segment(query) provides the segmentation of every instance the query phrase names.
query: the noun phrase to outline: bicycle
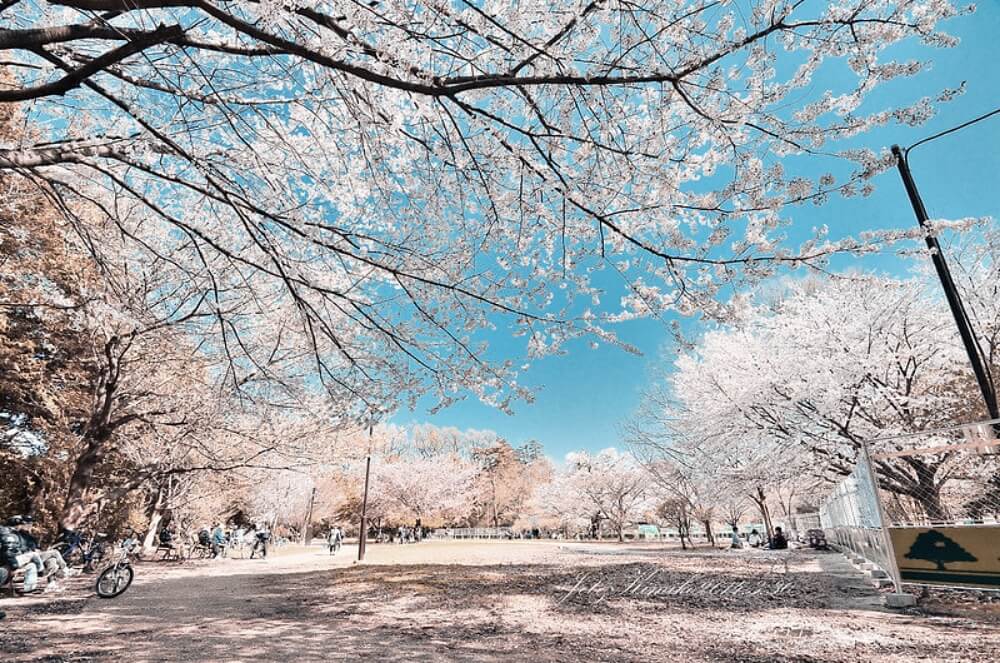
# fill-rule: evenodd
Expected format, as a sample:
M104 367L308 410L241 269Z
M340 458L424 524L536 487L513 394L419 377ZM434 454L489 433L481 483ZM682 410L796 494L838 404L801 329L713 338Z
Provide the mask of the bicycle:
M89 538L73 530L63 530L59 542L54 545L53 549L58 551L66 563L72 566L82 566L84 572L91 573L97 568L105 556L108 534L101 532L95 533L93 537Z
M100 573L95 584L95 591L100 598L113 598L118 596L128 589L134 578L134 571L132 565L132 558L135 554L140 544L133 530L122 542L117 549L115 561Z

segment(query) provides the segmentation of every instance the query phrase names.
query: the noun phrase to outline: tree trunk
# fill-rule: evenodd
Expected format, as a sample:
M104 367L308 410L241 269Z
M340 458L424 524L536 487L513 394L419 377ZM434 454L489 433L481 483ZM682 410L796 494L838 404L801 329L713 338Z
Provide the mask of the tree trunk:
M791 521L793 516L793 508L794 500L796 493L794 489L792 489L788 496L787 502L782 501L782 507L786 517Z
M84 449L77 458L73 474L70 479L67 493L59 523L61 528L73 530L78 529L94 510L93 504L87 504L87 491L91 484L94 472L101 461L105 451L105 445L109 437L102 436L88 439Z
M931 482L920 485L911 495L924 511L928 520L935 522L941 522L950 520L948 512L941 501L940 494L940 487Z
M929 463L916 456L902 457L896 464L880 461L877 468L876 475L880 489L885 493L895 495L898 503L899 495L904 495L912 499L924 514L914 513L911 508L901 508L898 518L919 522L925 519L934 522L949 521L950 517L948 510L941 502L941 488L944 481L937 482L935 478L940 467L940 463Z
M87 492L91 484L95 470L103 459L115 429L124 420L112 421L112 415L117 403L119 380L124 356L131 344L133 336L124 338L113 336L104 345L104 362L98 380L89 418L82 434L84 449L77 458L59 521L60 527L66 529L77 529L94 509L86 503Z
M766 537L769 542L773 534L771 519L769 511L767 507L766 498L762 487L758 486L756 494L751 494L750 496L752 500L758 508L764 520Z
M710 545L715 546L715 539L713 531L711 525L711 519L707 519L702 521L705 528L706 534L707 539Z
M917 459L910 459L910 465L915 469L918 482L917 490L913 491L913 496L924 510L928 519L932 521L946 521L950 520L948 511L941 502L940 493L941 486L934 480L937 473L937 466L917 461Z
M163 515L162 509L156 508L151 516L148 529L143 542L143 549L153 549L155 546L156 537Z
M165 491L162 486L158 486L152 503L151 512L148 528L143 543L143 549L151 549L155 547L154 543L156 539L156 535L163 516L163 510L165 503Z

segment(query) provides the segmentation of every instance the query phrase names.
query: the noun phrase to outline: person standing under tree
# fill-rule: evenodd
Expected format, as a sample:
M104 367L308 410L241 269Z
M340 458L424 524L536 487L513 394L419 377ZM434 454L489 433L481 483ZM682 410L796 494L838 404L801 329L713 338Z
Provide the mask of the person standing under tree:
M342 538L338 527L332 527L329 532L327 538L327 542L330 554L333 555L340 549Z
M255 529L254 536L254 545L250 555L251 560L259 550L261 558L267 559L267 544L271 535L264 524L258 524Z

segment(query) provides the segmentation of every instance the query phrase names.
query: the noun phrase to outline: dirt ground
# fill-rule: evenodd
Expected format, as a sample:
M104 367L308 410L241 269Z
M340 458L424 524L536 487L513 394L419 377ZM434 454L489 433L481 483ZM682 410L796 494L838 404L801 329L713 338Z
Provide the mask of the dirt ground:
M1000 623L994 610L942 614L916 609L901 613L882 610L879 596L837 553L736 551L682 551L651 546L557 542L426 542L413 545L370 545L366 564L352 564L357 552L351 545L332 558L320 548L287 547L267 559L140 563L134 585L118 599L102 600L93 595L90 576L73 578L61 592L0 601L8 619L0 623L0 660L5 662L134 661L290 661L372 659L418 661L746 661L854 662L862 661L1000 661Z

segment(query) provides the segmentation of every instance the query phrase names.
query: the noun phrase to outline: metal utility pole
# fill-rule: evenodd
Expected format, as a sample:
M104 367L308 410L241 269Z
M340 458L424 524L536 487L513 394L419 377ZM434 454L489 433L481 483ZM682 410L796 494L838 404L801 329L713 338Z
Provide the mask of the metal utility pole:
M367 505L371 457L370 454L366 456L366 466L364 490L361 519L361 526L359 536L358 561L363 561L365 556L367 533Z
M926 232L925 241L931 253L932 260L960 335L985 403L990 419L1000 419L995 388L990 375L984 365L983 355L936 237L930 233L927 224L929 218L911 175L904 151L897 145L893 145L891 149L893 154L897 159L897 166L919 224ZM1000 436L1000 424L993 424L994 433Z
M363 561L365 556L367 533L367 502L368 498L371 456L371 440L373 433L373 422L374 416L370 417L369 434L369 448L366 457L366 465L364 489L362 507L358 549L358 562Z

